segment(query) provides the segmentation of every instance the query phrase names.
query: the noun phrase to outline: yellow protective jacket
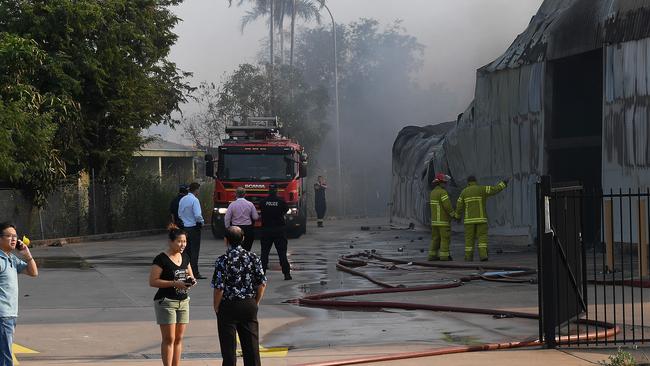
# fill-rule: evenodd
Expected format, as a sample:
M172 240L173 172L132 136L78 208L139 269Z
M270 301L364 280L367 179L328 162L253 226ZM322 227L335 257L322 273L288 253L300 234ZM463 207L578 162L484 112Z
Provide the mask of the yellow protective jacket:
M456 212L457 217L460 217L464 213L464 224L474 224L487 223L486 202L487 198L500 192L506 187L506 183L503 181L494 186L485 186L479 185L475 182L470 182L466 188L461 193L457 201Z
M431 218L431 226L450 226L450 218L455 216L455 213L452 207L450 199L446 190L439 185L431 191L430 196Z

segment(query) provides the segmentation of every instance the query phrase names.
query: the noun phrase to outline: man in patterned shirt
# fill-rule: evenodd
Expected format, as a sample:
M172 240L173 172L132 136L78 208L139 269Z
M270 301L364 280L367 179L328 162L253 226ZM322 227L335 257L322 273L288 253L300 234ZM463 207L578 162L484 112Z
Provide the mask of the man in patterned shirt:
M243 230L237 226L231 226L226 231L226 253L218 258L215 263L215 270L212 280L212 286L214 290L213 305L218 323L218 332L221 351L224 366L236 366L236 338L238 333L245 365L261 366L259 350L259 326L257 318L258 307L264 293L266 285L266 280L260 259L253 253L242 248Z

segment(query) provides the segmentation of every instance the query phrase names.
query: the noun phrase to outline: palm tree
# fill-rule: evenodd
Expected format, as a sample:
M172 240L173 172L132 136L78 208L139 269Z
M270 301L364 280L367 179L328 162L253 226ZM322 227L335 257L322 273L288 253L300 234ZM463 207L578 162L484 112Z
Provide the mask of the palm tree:
M248 2L253 3L253 8L247 11L245 15L242 17L241 26L242 33L244 29L248 24L262 16L270 15L269 21L270 55L269 63L272 69L274 61L274 20L274 9L276 0L248 0ZM241 6L246 0L239 0L236 6ZM230 8L233 4L233 0L227 0Z
M320 11L326 0L248 0L248 2L253 3L253 8L247 11L241 21L241 30L243 31L247 25L261 17L269 16L269 20L274 18L274 22L269 21L270 33L271 64L273 64L274 58L274 25L277 25L279 36L280 34L280 60L284 63L284 23L286 15L291 17L291 26L290 35L291 39L290 52L290 65L293 66L293 61L295 38L295 24L296 18L301 18L306 21L315 20L319 25L321 20ZM246 0L239 0L237 6L242 5ZM228 0L230 7L234 0Z
M301 17L304 20L309 21L313 19L319 24L321 23L320 11L327 0L283 0L290 3L290 8L286 10L291 14L291 26L290 35L291 39L290 50L290 66L293 68L295 38L295 21L297 16Z

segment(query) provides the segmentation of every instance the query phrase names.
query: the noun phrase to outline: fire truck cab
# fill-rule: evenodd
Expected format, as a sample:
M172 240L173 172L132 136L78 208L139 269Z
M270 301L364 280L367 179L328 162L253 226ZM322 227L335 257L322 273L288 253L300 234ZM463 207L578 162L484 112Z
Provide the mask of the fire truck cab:
M226 126L227 139L218 147L217 156L206 155L206 175L215 179L215 187L213 196L212 231L215 238L223 238L225 229L224 218L228 205L236 199L235 190L239 187L244 187L246 191L246 199L254 203L259 212L259 202L268 196L269 185L274 184L278 187L278 195L286 201L289 207L285 218L288 236L297 237L306 232L307 202L305 184L307 157L302 146L297 142L280 135L280 125L277 117L250 117L242 120L232 122ZM261 226L261 219L254 224L257 229Z

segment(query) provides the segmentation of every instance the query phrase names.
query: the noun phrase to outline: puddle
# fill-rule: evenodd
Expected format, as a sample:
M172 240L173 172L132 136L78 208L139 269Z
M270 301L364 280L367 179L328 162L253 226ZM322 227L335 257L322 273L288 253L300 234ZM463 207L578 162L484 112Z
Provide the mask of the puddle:
M79 269L86 270L94 268L90 263L79 257L67 256L55 256L51 257L41 257L35 259L38 267L41 268L70 269Z
M469 346L482 344L477 337L469 336L456 335L451 332L443 332L442 340L448 343L465 345Z

